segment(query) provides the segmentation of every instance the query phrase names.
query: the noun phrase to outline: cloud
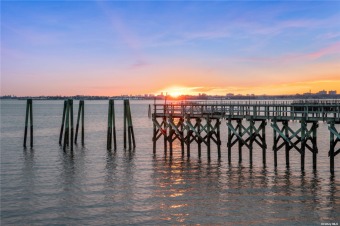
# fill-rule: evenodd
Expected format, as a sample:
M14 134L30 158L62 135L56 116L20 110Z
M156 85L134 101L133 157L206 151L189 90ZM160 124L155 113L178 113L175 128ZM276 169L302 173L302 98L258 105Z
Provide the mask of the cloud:
M149 63L143 60L138 60L136 61L132 64L131 65L129 68L132 69L137 69L142 68L146 66L151 65Z
M310 61L316 60L320 58L336 54L340 54L340 42L336 42L329 45L325 47L315 51L307 53L296 53L274 57L249 57L236 59L236 61L241 62L249 62L270 63L289 63L293 62Z

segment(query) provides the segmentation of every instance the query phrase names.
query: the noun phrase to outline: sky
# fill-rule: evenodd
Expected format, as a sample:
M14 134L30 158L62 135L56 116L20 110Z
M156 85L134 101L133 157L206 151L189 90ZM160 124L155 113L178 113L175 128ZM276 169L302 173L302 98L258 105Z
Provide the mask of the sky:
M120 95L157 94L164 91L174 95L205 93L211 95L224 95L228 93L263 95L292 94L310 92L314 93L323 90L336 90L340 94L340 1L47 1L18 1L2 0L1 5L1 95L31 96L50 95L103 95L107 96Z

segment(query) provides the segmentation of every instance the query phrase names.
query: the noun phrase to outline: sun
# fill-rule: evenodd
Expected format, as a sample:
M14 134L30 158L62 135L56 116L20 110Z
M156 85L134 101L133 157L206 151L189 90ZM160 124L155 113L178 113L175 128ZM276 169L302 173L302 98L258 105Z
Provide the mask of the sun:
M169 94L171 97L176 98L177 98L183 94L179 91L173 90L175 91L170 91Z

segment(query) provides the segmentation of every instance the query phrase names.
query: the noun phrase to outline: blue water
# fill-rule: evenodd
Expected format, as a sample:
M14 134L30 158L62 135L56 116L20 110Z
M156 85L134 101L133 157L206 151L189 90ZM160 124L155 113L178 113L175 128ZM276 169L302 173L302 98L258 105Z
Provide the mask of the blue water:
M190 159L181 156L180 144L175 143L173 156L164 156L162 140L158 142L156 156L152 151L152 121L147 117L148 101L131 101L132 114L137 146L134 151L124 151L123 146L123 101L115 101L118 151L106 151L107 113L108 101L85 101L85 146L77 145L72 153L69 149L65 153L58 143L63 105L63 101L33 101L34 123L34 149L22 148L25 113L25 101L11 100L1 100L1 225L121 225L125 224L146 225L174 224L269 225L321 225L321 223L340 223L340 156L335 157L335 177L330 176L328 155L329 143L329 132L325 123L320 123L318 130L318 144L319 150L317 171L312 171L312 154L307 152L305 172L301 172L299 154L295 151L291 153L291 168L286 170L283 150L279 152L279 164L276 171L273 166L272 139L272 130L267 125L267 168L262 167L261 149L255 148L254 153L253 166L249 165L248 152L244 148L243 163L238 165L238 149L232 149L232 165L227 164L227 131L224 120L222 124L222 159L218 162L216 149L213 145L211 161L207 160L205 147L202 148L202 157L198 159L196 146L192 145ZM79 106L75 100L75 115ZM292 127L299 125L292 122Z

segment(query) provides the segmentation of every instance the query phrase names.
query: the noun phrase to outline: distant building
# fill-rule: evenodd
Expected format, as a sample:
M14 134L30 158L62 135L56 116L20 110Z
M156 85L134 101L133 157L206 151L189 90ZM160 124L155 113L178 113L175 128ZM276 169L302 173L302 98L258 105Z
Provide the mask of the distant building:
M327 91L323 90L321 91L320 91L316 94L321 95L326 95L327 93Z
M229 97L233 97L235 95L232 93L227 93L226 96Z
M336 95L337 93L337 91L335 90L330 90L329 93L329 95Z

